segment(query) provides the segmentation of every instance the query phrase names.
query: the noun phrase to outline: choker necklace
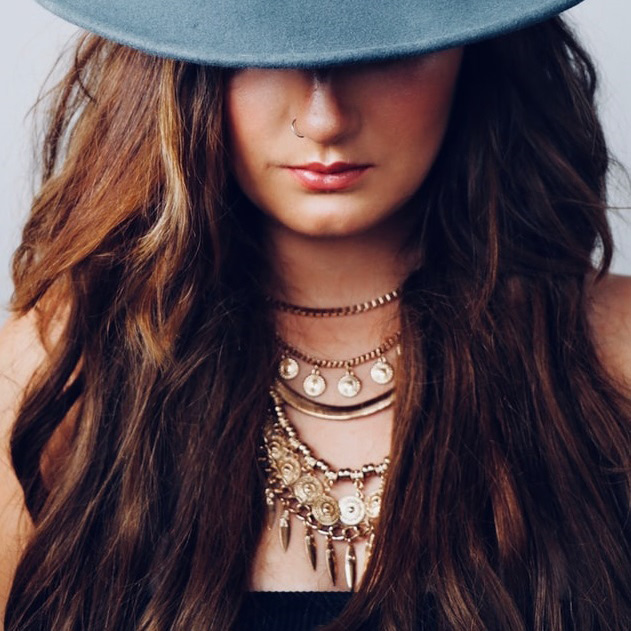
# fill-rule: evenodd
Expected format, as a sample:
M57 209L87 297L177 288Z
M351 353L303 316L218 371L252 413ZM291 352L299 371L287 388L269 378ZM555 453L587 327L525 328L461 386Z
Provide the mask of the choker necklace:
M397 288L369 301L343 307L323 308L315 308L296 305L278 300L270 299L271 304L275 309L298 316L313 317L342 317L364 313L386 305L399 299L401 294L401 289Z
M300 440L296 430L284 412L282 399L273 387L270 392L273 403L265 430L262 460L265 464L267 479L265 494L270 517L270 528L275 517L277 504L280 504L279 535L282 548L286 551L290 541L293 516L304 523L304 538L306 555L314 571L317 566L317 554L316 533L326 538L325 556L328 575L335 586L337 578L337 559L333 541L346 541L344 561L346 583L351 592L355 587L357 572L357 559L353 542L367 539L367 560L371 554L374 538L375 524L378 518L386 475L390 461L387 457L381 464L366 464L360 469L334 469L324 461L316 457L307 445ZM331 492L339 481L352 481L356 493L336 499ZM379 477L379 489L366 497L364 490L364 481L372 477Z
M362 403L349 406L326 405L306 398L287 386L277 378L274 383L274 389L283 402L298 411L320 419L338 421L345 421L364 418L390 407L395 401L394 389L390 389L384 393Z
M394 368L388 361L384 354L393 348L398 342L402 333L398 331L387 339L378 347L368 352L350 359L342 360L333 360L314 357L289 344L277 335L277 342L281 348L282 354L278 369L280 377L285 380L292 380L298 376L300 369L297 359L313 366L311 373L303 380L303 390L309 397L316 398L325 392L327 385L326 381L320 373L320 368L333 369L344 369L345 373L339 380L337 385L338 391L341 395L350 398L357 396L362 386L360 379L355 375L352 369L369 361L376 360L370 371L371 378L376 384L385 385L391 382L394 377Z

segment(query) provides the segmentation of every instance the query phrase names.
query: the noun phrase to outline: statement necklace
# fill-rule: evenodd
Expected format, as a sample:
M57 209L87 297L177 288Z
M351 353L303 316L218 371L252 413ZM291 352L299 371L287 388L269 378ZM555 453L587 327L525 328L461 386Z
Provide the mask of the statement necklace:
M367 464L358 469L335 469L314 455L309 447L300 440L297 432L284 412L282 398L273 387L270 392L273 403L264 434L263 460L267 474L266 501L270 515L270 525L274 520L278 503L281 510L279 521L279 535L282 548L287 550L292 532L292 519L298 519L304 523L304 539L306 556L313 569L317 570L317 553L316 534L326 539L325 553L327 572L333 584L337 583L337 559L333 541L342 541L346 543L344 559L344 573L348 588L354 591L357 575L357 560L354 543L359 540L367 540L367 560L372 550L376 520L379 515L382 495L389 463L388 457L380 464ZM336 499L332 492L336 484L342 481L351 481L355 488L355 493ZM371 477L379 477L379 488L367 497L364 492L364 482Z
M317 358L304 352L277 336L277 342L281 349L282 355L278 368L278 372L281 378L287 381L296 378L300 371L298 359L312 366L311 372L303 381L302 386L305 393L310 397L314 398L324 394L328 384L319 369L344 369L344 373L337 383L338 392L343 396L350 398L357 396L362 387L362 382L354 373L353 368L366 363L372 360L376 360L370 370L371 379L377 384L386 385L394 379L394 369L385 356L400 340L401 332L399 331L385 340L380 346L358 356L348 359L331 359Z
M399 299L401 294L401 289L397 288L378 297L368 301L344 307L322 308L315 308L296 305L278 300L270 299L271 304L274 308L283 312L299 316L312 317L341 317L359 314L379 308Z

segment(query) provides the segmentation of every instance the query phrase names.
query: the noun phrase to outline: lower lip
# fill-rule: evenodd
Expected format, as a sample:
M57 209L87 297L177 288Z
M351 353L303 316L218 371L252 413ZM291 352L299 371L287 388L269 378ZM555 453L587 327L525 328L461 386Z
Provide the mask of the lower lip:
M369 168L368 166L355 168L333 173L327 173L299 168L291 168L289 169L293 176L306 188L313 191L328 192L339 191L350 187L356 183L366 172Z

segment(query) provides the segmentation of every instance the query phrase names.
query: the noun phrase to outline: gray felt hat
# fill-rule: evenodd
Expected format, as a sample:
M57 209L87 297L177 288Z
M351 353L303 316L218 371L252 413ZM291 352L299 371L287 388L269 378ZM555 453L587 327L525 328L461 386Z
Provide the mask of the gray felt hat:
M156 55L221 66L304 67L377 60L423 53L480 40L521 28L560 13L583 0L37 0L45 7L67 20L110 39Z

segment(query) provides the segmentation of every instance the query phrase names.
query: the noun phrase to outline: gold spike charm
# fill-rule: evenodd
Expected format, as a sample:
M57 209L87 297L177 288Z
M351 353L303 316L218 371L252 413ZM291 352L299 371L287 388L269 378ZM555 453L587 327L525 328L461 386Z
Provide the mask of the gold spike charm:
M354 591L356 576L356 568L357 562L355 550L352 542L349 539L345 555L345 575L348 588L352 591Z
M327 569L328 573L333 585L336 585L336 574L337 574L335 550L333 545L333 541L331 537L328 537L327 540L326 555L326 559Z
M305 526L305 550L308 558L313 569L316 570L317 564L317 551L315 538L313 534L312 530L309 526Z
M267 519L267 526L268 530L271 530L273 526L275 521L276 511L276 502L273 491L266 492Z
M290 539L291 532L290 517L288 510L284 510L280 518L279 523L279 530L281 546L285 552L288 548Z
M374 548L375 534L373 530L370 534L366 547L366 558L365 565L367 565L370 560Z

